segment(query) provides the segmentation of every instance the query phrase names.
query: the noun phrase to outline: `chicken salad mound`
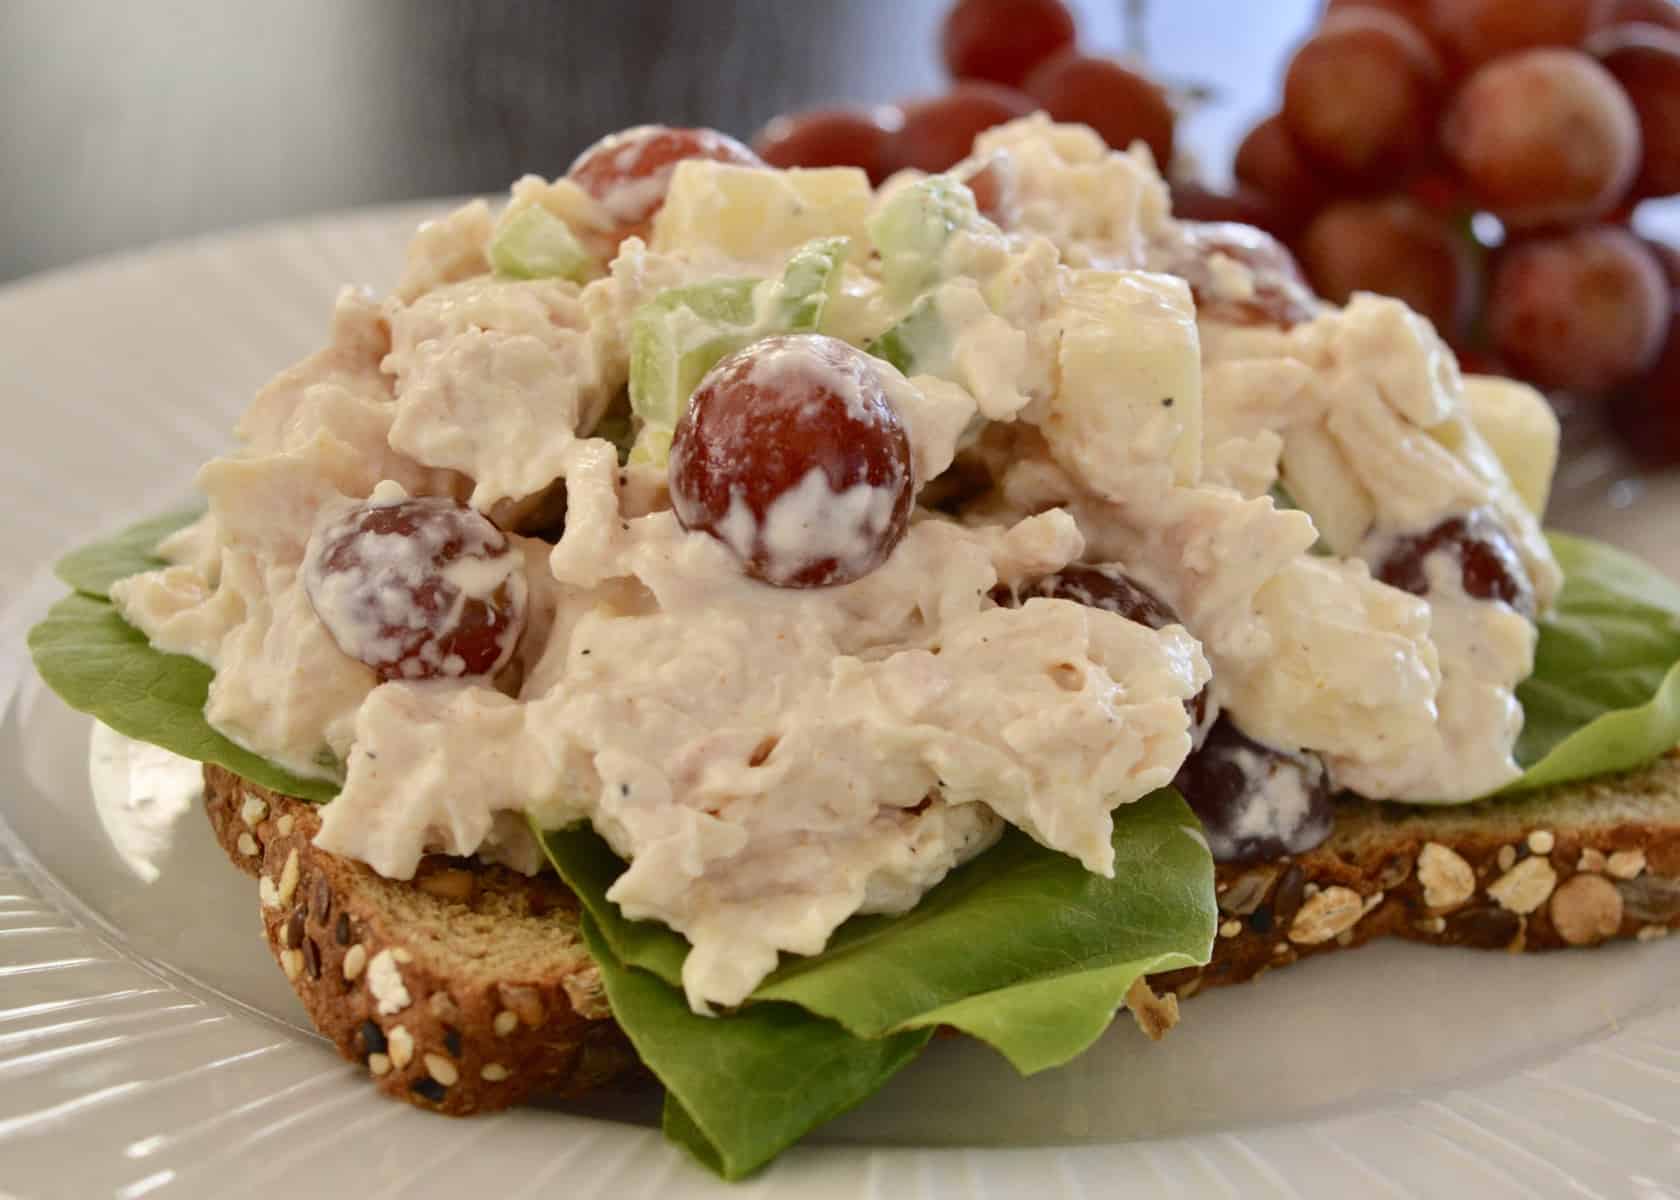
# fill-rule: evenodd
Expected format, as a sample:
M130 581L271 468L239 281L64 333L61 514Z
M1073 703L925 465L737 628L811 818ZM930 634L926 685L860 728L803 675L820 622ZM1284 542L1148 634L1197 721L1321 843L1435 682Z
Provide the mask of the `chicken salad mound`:
M1282 249L1251 229L1175 221L1148 152L1112 153L1090 131L1030 117L988 132L949 176L897 176L877 192L854 169L771 170L722 135L649 126L607 138L559 180L521 179L500 215L478 201L419 231L393 294L341 293L328 346L263 388L238 426L239 447L199 473L209 512L160 548L169 566L119 581L111 599L154 646L213 667L206 719L232 741L302 776L340 782L317 843L394 878L410 878L424 853L473 854L532 872L544 861L530 830L588 822L629 865L608 894L629 918L659 920L691 942L681 982L695 1012L740 1004L786 953L815 955L854 913L900 913L1012 826L1100 875L1115 871L1112 812L1178 780L1220 858L1295 853L1326 835L1333 792L1424 802L1466 800L1510 783L1537 628L1562 579L1538 526L1556 443L1533 394L1497 394L1521 419L1480 420L1490 385L1465 379L1428 323L1394 301L1363 295L1339 310L1311 297Z

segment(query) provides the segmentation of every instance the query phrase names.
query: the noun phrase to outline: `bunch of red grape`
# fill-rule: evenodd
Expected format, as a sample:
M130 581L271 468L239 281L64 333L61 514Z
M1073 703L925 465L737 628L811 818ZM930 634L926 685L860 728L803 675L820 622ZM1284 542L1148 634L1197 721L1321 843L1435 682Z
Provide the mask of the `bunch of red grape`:
M1356 289L1396 295L1430 318L1471 369L1511 373L1543 388L1584 397L1612 396L1611 414L1640 454L1680 463L1680 253L1632 233L1628 218L1642 200L1680 194L1680 6L1673 0L1330 0L1321 23L1287 65L1280 111L1253 128L1236 153L1237 200L1293 246L1315 290L1338 303Z
M1090 125L1113 147L1125 150L1137 139L1147 143L1163 171L1172 155L1175 114L1164 89L1130 65L1079 50L1073 16L1061 0L960 0L945 17L941 39L942 57L955 83L941 96L867 108L828 108L775 118L755 137L754 148L766 162L780 167L862 165L876 183L903 167L939 173L967 156L978 132L1042 108L1056 120Z

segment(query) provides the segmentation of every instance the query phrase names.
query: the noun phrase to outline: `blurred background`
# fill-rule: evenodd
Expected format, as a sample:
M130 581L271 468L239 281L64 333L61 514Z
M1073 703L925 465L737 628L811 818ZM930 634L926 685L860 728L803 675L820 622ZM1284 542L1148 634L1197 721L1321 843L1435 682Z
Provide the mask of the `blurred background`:
M1094 125L1114 146L1144 139L1169 166L1181 214L1256 223L1286 242L1316 290L1336 301L1358 288L1397 294L1430 317L1470 369L1515 375L1549 390L1566 416L1591 399L1594 431L1608 423L1652 464L1680 463L1680 339L1673 298L1680 276L1680 8L1676 0L862 0L831 5L768 0L426 3L421 0L152 0L139 4L0 0L0 282L113 251L250 224L382 202L500 191L520 173L559 174L602 133L645 122L713 126L747 141L777 165L856 162L878 178L899 166L941 170L963 154L977 129L1035 107ZM819 120L775 123L774 118L823 109Z
M776 114L830 103L874 103L938 93L949 85L940 57L939 28L948 0L850 0L832 5L776 0L549 0L145 0L141 4L0 1L0 160L5 199L0 215L0 280L134 245L307 213L388 201L503 190L519 173L561 174L575 155L603 133L641 122L711 125L746 139ZM1185 142L1227 159L1246 122L1272 105L1285 54L1310 23L1318 0L1157 0L1136 6L1147 55L1168 76L1215 84L1223 101L1186 121ZM1124 0L1073 2L1083 41L1109 52L1129 47Z

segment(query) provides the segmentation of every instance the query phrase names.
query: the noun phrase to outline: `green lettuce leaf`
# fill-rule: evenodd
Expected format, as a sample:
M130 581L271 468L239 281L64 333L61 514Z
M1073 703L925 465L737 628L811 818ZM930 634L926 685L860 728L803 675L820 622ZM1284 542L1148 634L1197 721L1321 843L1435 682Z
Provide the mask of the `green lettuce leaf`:
M1516 756L1527 770L1507 791L1525 790L1638 767L1680 744L1680 585L1631 555L1591 540L1555 533L1548 536L1566 578L1554 612L1541 622L1533 675L1517 690L1526 717Z
M77 592L59 601L28 634L28 647L42 679L71 707L92 716L124 735L148 742L193 760L221 765L260 785L311 801L326 802L339 791L336 782L302 778L235 744L208 725L203 713L213 672L207 665L188 657L163 653L151 647L143 635L123 620L108 599L109 587L120 578L166 565L154 552L160 540L198 518L203 509L184 509L144 521L110 537L72 552L55 565L55 574Z
M202 505L175 511L140 522L114 535L72 551L55 564L54 571L59 579L77 591L99 598L108 598L110 586L119 579L167 565L156 553L157 546L168 536L196 520L204 511Z
M704 1017L692 1013L680 991L648 972L624 966L587 913L581 922L587 946L598 965L612 1011L642 1060L666 1085L665 1133L706 1165L730 1180L749 1174L816 1127L866 1099L916 1056L932 1035L931 1029L872 1040L853 1037L839 1026L786 1004L754 1004L724 1016Z
M1216 925L1211 860L1188 805L1165 789L1115 812L1116 877L1106 880L1013 829L992 849L954 872L906 915L857 917L838 930L821 956L789 959L754 991L752 1001L792 1003L865 1039L948 1024L989 1043L1025 1074L1060 1065L1083 1051L1106 1029L1130 985L1141 975L1206 963ZM575 828L544 834L544 844L561 877L577 893L618 960L678 987L688 943L679 935L656 923L626 920L605 894L623 866L593 831Z
M160 652L149 645L144 635L124 621L109 601L79 593L60 600L28 634L28 646L42 679L71 707L94 717L124 735L151 743L190 759L220 765L262 786L311 801L325 802L338 793L337 783L301 778L235 744L207 724L204 709L213 672L207 665L188 657Z

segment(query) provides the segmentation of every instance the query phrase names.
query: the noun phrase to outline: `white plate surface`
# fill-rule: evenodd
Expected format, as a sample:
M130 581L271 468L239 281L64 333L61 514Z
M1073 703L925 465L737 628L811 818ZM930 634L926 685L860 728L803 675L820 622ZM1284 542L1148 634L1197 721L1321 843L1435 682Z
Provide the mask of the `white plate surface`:
M0 440L0 1034L0 1193L27 1197L390 1196L537 1196L976 1197L1218 1196L1239 1197L1680 1197L1680 941L1526 958L1390 945L1310 964L1188 1003L1185 1023L1161 1046L1147 1045L1125 1021L1075 1065L1025 1081L978 1045L942 1043L884 1092L749 1183L729 1189L692 1165L631 1113L534 1110L453 1122L382 1100L314 1033L260 940L254 887L226 863L203 821L150 756L116 761L117 786L89 787L89 722L65 709L30 672L22 634L60 591L43 567L62 548L178 499L259 383L324 338L331 296L342 280L389 284L407 233L427 207L357 214L179 246L64 272L0 291L0 374L7 436ZM1621 461L1589 433L1561 486L1567 523L1680 566L1673 537L1680 487L1673 479L1612 487Z

